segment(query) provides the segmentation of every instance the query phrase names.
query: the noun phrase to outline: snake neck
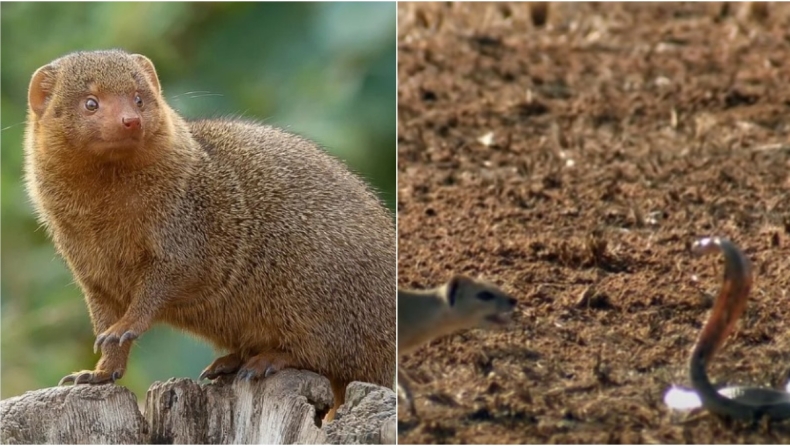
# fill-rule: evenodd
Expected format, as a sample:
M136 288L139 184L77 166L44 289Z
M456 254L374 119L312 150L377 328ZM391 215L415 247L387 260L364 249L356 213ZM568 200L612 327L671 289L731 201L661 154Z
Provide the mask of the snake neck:
M749 418L754 416L755 407L727 398L718 393L708 378L706 367L732 331L745 309L752 282L751 270L748 260L733 244L725 240L720 240L718 246L724 255L725 269L723 283L710 314L692 351L689 364L691 382L701 399L704 407L714 412L736 418Z

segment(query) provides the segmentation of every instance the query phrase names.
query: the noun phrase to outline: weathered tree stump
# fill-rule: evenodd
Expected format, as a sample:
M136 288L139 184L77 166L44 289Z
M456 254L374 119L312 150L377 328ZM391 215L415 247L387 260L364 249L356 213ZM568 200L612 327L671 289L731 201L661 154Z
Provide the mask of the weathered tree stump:
M104 386L53 387L25 393L21 396L7 399L0 402L0 417L2 424L0 431L0 440L5 444L106 444L110 443L125 444L135 444L146 443L148 439L148 425L138 409L136 397L128 390L122 387L111 385Z
M125 388L115 385L57 387L28 392L21 396L0 401L0 441L4 444L86 443L101 444L196 444L294 444L330 443L334 444L395 443L395 395L393 390L365 383L353 382L347 389L346 402L338 411L334 421L322 426L323 418L332 404L333 399L328 380L310 371L286 369L262 381L242 382L226 378L205 385L189 379L177 379L154 383L147 392L144 413L140 412L135 395Z
M395 408L396 396L393 390L368 383L354 382L349 385L346 392L346 401L339 409L335 421L330 423L326 427L329 442L333 444L396 444L396 419ZM382 408L393 408L392 412Z

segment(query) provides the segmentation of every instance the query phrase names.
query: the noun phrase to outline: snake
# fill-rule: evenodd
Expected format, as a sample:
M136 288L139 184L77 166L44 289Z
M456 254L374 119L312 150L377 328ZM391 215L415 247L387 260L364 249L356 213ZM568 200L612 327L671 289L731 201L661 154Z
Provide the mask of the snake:
M712 311L701 331L690 356L689 367L691 382L705 409L714 414L740 420L756 421L764 417L774 420L790 419L790 393L771 388L736 386L727 387L717 390L711 383L707 374L706 367L725 340L731 333L746 307L747 299L753 283L752 270L749 260L737 246L728 239L717 237L699 239L692 245L691 252L699 256L708 254L719 253L723 254L725 263L723 283L716 298Z

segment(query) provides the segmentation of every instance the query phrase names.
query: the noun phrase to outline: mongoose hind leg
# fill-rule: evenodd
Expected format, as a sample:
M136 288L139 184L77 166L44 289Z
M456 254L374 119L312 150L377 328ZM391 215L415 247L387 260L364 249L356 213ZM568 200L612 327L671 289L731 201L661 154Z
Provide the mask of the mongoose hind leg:
M287 353L276 350L268 350L261 352L247 360L240 368L237 375L238 379L247 380L268 377L277 372L285 368L297 366L291 357ZM345 390L349 381L336 379L329 377L330 382L334 397L334 405L328 412L324 418L324 422L328 422L333 420L338 409L345 401ZM228 355L227 357L219 358L214 362L218 362L233 355Z
M216 359L208 366L203 370L199 377L200 380L205 379L213 380L222 375L226 375L235 374L241 368L242 362L241 356L237 353L232 353Z
M58 385L62 385L71 383L78 384L101 384L115 381L119 379L124 375L129 353L131 347L131 343L127 343L122 346L115 344L107 344L102 349L102 356L97 364L96 369L92 371L86 370L75 372L64 377L60 381Z
M294 366L295 364L292 358L287 353L277 350L266 350L257 354L246 361L243 366L238 370L237 378L247 380L268 377L277 372L285 368Z

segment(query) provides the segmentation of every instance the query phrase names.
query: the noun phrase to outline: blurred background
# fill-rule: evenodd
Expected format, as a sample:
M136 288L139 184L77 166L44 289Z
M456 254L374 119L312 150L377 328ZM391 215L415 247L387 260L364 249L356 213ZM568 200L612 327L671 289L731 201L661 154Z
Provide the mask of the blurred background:
M43 230L39 229L25 191L22 176L23 150L22 146L28 82L35 69L64 54L78 50L120 48L148 56L156 66L168 103L187 118L242 116L284 128L314 140L363 176L394 212L396 172L396 24L395 3L3 3L1 14L2 69L0 78L2 246L0 369L0 397L5 398L31 390L56 385L62 376L77 370L93 368L99 356L92 353L94 336L83 296ZM119 382L142 398L152 382L173 377L196 377L216 356L208 344L165 326L157 326L142 337L132 352L125 377Z

